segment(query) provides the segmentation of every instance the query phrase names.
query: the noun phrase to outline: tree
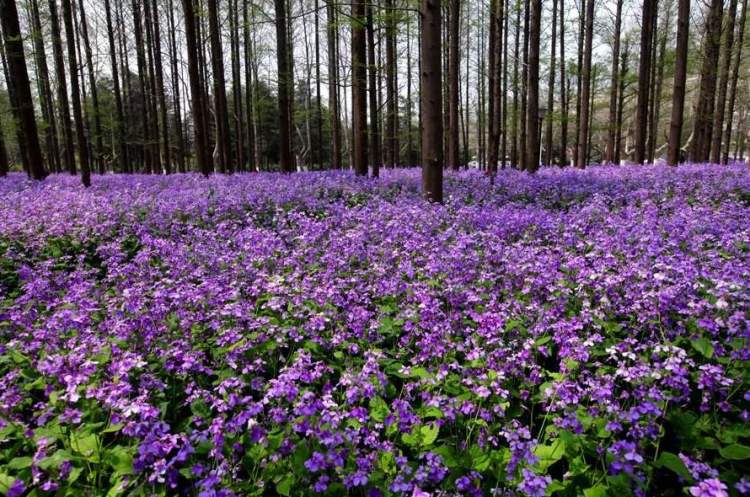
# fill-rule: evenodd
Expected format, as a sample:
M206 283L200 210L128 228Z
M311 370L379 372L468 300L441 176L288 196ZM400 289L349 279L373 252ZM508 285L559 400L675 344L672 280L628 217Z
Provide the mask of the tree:
M646 149L649 95L650 95L649 79L651 70L651 55L653 39L653 25L651 21L656 15L657 0L643 0L642 17L642 23L640 49L637 102L636 108L635 139L635 163L642 164L646 159Z
M399 127L398 110L397 54L396 49L396 15L393 9L393 0L385 0L385 16L386 66L386 119L384 147L385 151L385 167L396 167L399 163L399 142L398 131Z
M737 90L737 86L739 78L739 70L742 57L742 51L744 36L745 25L747 14L747 0L743 0L742 5L739 24L737 32L737 38L736 51L734 61L729 99L727 107L727 119L726 128L724 136L724 151L722 155L721 163L725 165L728 161L732 133L733 119Z
M618 106L619 71L620 55L620 36L623 4L623 0L617 0L613 38L612 61L609 108L608 133L605 162L611 163L614 162L615 151L617 114Z
M372 173L373 177L379 177L379 170L382 159L378 104L378 89L377 85L378 75L378 64L376 58L373 11L371 3L366 6L367 34L368 77L368 90L370 113L370 146L372 169Z
M160 126L162 133L161 144L162 142L162 155L166 174L170 174L172 170L169 133L168 120L168 113L163 71L162 62L162 51L160 31L160 26L157 0L152 0L152 10L153 48L155 63L156 91L159 107Z
M542 7L541 0L531 0L529 7L528 74L527 93L526 134L526 151L524 155L524 162L523 169L532 174L539 169L540 145L539 98L539 76L540 54L541 12ZM594 0L589 0L592 4Z
M584 168L586 164L589 139L589 113L594 111L590 108L589 101L591 97L591 76L592 54L593 28L594 0L586 0L586 11L585 44L583 58L583 66L581 76L582 80L581 101L581 108L580 119L578 120L579 132L578 150L576 160L576 167L580 168Z
M90 186L90 169L88 148L85 135L80 96L78 75L76 70L77 64L75 33L73 21L71 0L62 0L62 11L67 40L68 54L68 64L70 68L69 74L71 85L71 92L76 140L79 162L81 169L81 176L83 185L87 187Z
M38 135L30 86L15 0L0 0L0 19L10 79L9 83L13 88L18 125L22 132L22 136L25 141L23 145L27 155L30 176L36 180L44 179L47 173L44 166Z
M128 158L124 130L125 124L122 97L120 87L119 72L117 62L115 43L115 34L112 19L110 0L105 0L104 3L107 26L110 55L110 66L113 82L113 90L115 101L115 108L116 112L114 124L117 143L117 158L119 159L122 170L128 170Z
M433 202L442 203L443 199L443 134L442 111L441 82L442 68L441 57L441 6L439 0L421 0L420 59L421 63L420 74L421 154L422 170L422 185L423 193L426 199Z
M459 66L459 33L461 0L450 0L448 6L449 22L449 63L448 72L449 86L448 111L449 117L447 166L454 170L458 170L460 166L459 153ZM502 5L502 0L495 0L495 3ZM500 119L498 115L494 114L494 121ZM497 145L495 141L495 156L496 156ZM496 169L497 160L495 157L494 165Z
M673 88L672 109L668 146L667 163L673 166L677 165L680 160L681 138L683 123L688 57L690 0L678 0L677 39L675 53L675 71Z
M208 0L208 15L211 51L211 61L213 76L213 86L216 127L217 157L217 164L220 172L232 172L233 168L230 147L228 117L228 109L225 88L225 81L221 35L219 29L217 0Z
M724 118L727 105L727 97L731 64L733 52L734 34L734 29L737 6L737 0L730 0L729 7L726 17L725 33L725 42L721 62L716 107L713 117L710 162L719 164L721 156L721 144L723 133Z
M553 123L552 116L554 109L555 66L556 61L555 58L557 18L557 0L553 0L552 9L552 29L550 43L551 47L549 75L548 80L547 107L547 111L550 116L547 120L546 124L545 141L545 163L550 166L553 161Z
M568 126L568 101L569 97L566 91L566 80L565 37L565 5L564 0L560 0L559 16L560 34L560 89L561 111L561 124L560 155L559 164L561 168L567 165L567 148Z
M364 0L355 0L352 4L351 34L352 68L352 161L355 174L366 177L368 171L367 164L367 98L366 94L367 86L366 70L365 9Z
M291 148L291 93L292 75L288 44L286 0L274 0L275 12L276 17L275 21L276 33L278 85L278 93L280 146L280 164L282 172L289 173L294 172L294 163Z
M57 90L57 101L60 117L60 125L63 139L62 144L62 154L65 167L71 175L77 175L77 170L74 153L74 145L68 98L67 82L65 72L64 58L62 46L62 38L56 2L56 0L49 0L49 8L53 50Z
M704 56L701 71L701 76L698 100L696 108L690 158L694 162L704 162L709 159L710 143L712 132L713 116L715 104L715 95L717 83L717 70L720 47L723 0L712 0L706 23L706 31L704 41Z
M331 0L327 0L326 4L327 18L328 86L331 127L331 135L332 144L330 162L330 167L341 168L342 164L341 130L339 105L338 72L338 43L335 8Z
M205 127L205 118L203 114L205 106L203 102L203 90L199 72L198 51L198 42L196 30L197 20L196 20L194 0L182 0L185 23L185 31L187 46L188 68L192 105L194 136L197 162L202 173L207 176L214 170L208 154L207 131Z
M102 131L100 113L98 93L96 82L91 45L89 39L87 23L83 0L79 0L79 5L81 20L81 32L84 45L86 59L86 63L88 67L88 74L91 97L92 110L94 115L94 125L95 145L94 161L99 167L100 174L104 174L105 168L101 155L103 151Z

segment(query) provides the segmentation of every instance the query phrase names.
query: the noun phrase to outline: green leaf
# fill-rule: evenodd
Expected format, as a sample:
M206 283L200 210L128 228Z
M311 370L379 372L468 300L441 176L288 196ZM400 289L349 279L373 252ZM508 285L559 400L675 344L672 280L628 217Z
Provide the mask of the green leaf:
M439 428L436 423L431 423L420 428L420 433L422 437L422 446L428 446L433 444L437 438L439 433Z
M681 459L676 455L670 452L662 452L655 463L655 467L661 467L669 469L678 475L688 480L692 480L691 474Z
M33 461L32 457L17 457L10 460L6 466L7 468L15 470L19 470L27 468L31 466Z
M381 397L377 396L371 399L369 403L370 405L370 417L375 421L381 423L385 420L389 413L388 407L385 401Z
M279 494L287 497L291 494L291 489L294 483L294 475L288 474L282 478L276 485L276 489Z
M714 348L709 340L705 338L701 337L702 338L695 339L690 342L693 348L705 357L709 359L713 356Z
M133 450L129 448L121 446L115 446L107 452L106 460L114 470L116 475L129 475L133 474Z
M94 462L98 462L99 458L98 456L99 440L98 435L91 433L87 434L79 432L72 432L70 438L71 448L77 453Z
M737 460L742 460L750 458L750 447L744 445L738 444L731 444L731 445L724 447L719 450L720 455L726 459Z
M553 338L549 335L538 338L533 344L537 347L544 345L550 341Z
M607 487L602 484L598 484L584 490L583 493L585 497L607 497Z
M561 439L557 439L548 445L540 445L536 446L533 452L539 459L537 466L543 471L548 468L563 457L565 453L565 444Z

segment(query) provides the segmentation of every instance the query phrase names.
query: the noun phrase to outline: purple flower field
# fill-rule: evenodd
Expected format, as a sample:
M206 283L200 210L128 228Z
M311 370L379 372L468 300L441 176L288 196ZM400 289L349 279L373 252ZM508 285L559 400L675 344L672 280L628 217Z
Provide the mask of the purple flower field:
M54 176L38 185L17 174L0 181L0 493L9 496L357 496L679 496L712 497L750 495L750 168L694 165L677 168L642 167L545 170L534 176L503 170L493 186L477 171L446 176L446 205L427 204L420 198L418 170L387 171L381 180L359 179L348 173L251 174L205 179L196 175L95 177L93 187L85 191L72 176Z

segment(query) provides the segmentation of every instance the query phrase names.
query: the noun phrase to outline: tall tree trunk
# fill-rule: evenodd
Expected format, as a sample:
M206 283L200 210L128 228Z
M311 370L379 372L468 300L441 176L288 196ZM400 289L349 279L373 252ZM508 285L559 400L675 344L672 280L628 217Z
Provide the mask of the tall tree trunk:
M154 37L154 42L153 46L155 63L156 91L158 99L160 120L160 125L162 133L162 154L164 162L164 167L166 174L172 173L172 163L170 147L168 120L168 112L162 63L162 50L160 32L160 26L157 0L152 0L152 21Z
M86 61L88 68L88 76L91 95L91 100L94 123L94 143L95 143L93 163L97 166L100 174L105 174L105 164L102 156L103 150L103 143L101 123L101 114L99 105L98 92L96 84L96 79L94 71L93 58L88 32L88 24L83 0L79 0L80 20L82 38L84 46Z
M653 119L653 125L650 131L650 137L649 141L651 145L649 151L649 161L654 163L657 145L659 124L661 120L661 107L664 73L664 69L666 65L667 35L671 29L669 22L672 15L672 2L669 0L665 14L665 21L661 33L656 75L656 83L654 92Z
M138 72L138 76L140 108L137 112L141 114L141 139L139 144L140 154L143 159L143 171L150 173L153 166L154 159L151 156L151 148L146 145L152 136L150 128L149 101L149 93L147 83L147 75L148 71L143 36L142 16L140 0L133 0L132 5L135 41L136 45L136 56Z
M239 30L238 26L239 22L238 0L229 0L229 15L231 59L232 84L233 110L233 121L235 132L235 139L236 143L234 159L237 170L243 170L245 161L244 156L245 147L244 140L244 127L242 89L241 85L240 68Z
M187 46L188 67L191 96L195 147L196 151L196 159L201 172L207 177L214 170L208 151L207 129L205 127L205 118L203 114L205 107L203 101L204 95L199 72L198 49L198 42L196 30L195 0L182 0L185 22L185 30Z
M370 145L372 164L372 173L373 177L378 177L380 165L382 162L382 153L380 140L379 117L378 106L377 69L378 65L375 56L375 47L374 26L372 5L368 4L366 8L367 26L367 40L368 62L369 89L368 93L369 97L370 117Z
M169 56L171 76L173 116L174 121L173 124L177 141L177 153L176 162L179 170L182 174L186 172L185 156L186 156L181 113L180 84L180 75L178 67L178 60L176 38L176 28L174 14L173 0L169 0L168 7L169 15L168 19L169 29Z
M24 135L24 129L20 124L22 118L19 112L20 107L14 86L14 82L9 69L5 54L5 48L0 37L0 61L2 64L3 75L8 85L8 94L14 125L16 136L16 141L18 145L20 158L22 163L23 170L29 175L31 174L28 151L28 146L27 141Z
M523 46L522 71L521 83L522 85L521 98L521 119L520 130L519 151L521 155L520 166L523 170L528 162L526 155L528 149L527 119L528 113L528 100L529 96L528 92L529 60L529 39L530 9L529 2L524 2L524 8Z
M728 163L730 145L732 134L732 130L737 88L739 77L739 70L742 57L742 51L746 18L747 14L747 0L743 0L737 34L736 52L733 66L729 99L727 106L726 121L726 128L724 136L724 149L721 160L722 165Z
M259 165L258 151L256 146L255 121L255 114L254 110L255 104L253 96L254 94L253 90L255 83L252 76L252 67L255 55L252 46L250 34L250 20L249 11L250 7L249 0L243 0L243 23L245 74L245 95L247 114L247 128L248 158L249 170L259 171Z
M577 89L576 100L576 120L575 141L573 151L573 163L577 166L579 162L579 150L582 137L580 136L581 128L581 111L585 101L582 100L583 72L583 60L585 48L586 6L587 0L581 0L580 4L579 21L579 28L577 49L577 64L576 68L577 76L576 85Z
M619 90L616 131L615 134L615 140L614 163L619 164L621 159L622 143L622 130L624 110L624 102L626 83L626 77L629 71L628 64L630 49L629 43L626 39L624 50L622 51L621 64L619 72L620 76L619 81Z
M21 130L29 166L30 177L36 180L43 180L47 173L44 166L39 140L30 86L15 0L0 0L0 18L10 80L9 83L13 88L18 125Z
M319 17L319 1L315 0L314 6L315 8L315 62L316 84L316 134L315 157L315 163L318 169L322 169L323 134L322 113L321 90L320 55L320 40Z
M59 151L54 107L43 34L39 11L38 0L31 0L30 5L34 47L34 54L40 99L44 121L44 138L48 164L51 171L60 172Z
M216 135L218 153L218 166L220 172L233 172L233 161L231 156L228 117L228 109L226 95L222 45L221 44L221 34L219 30L217 0L208 0L208 14L211 49L211 63L213 75L213 83L215 107Z
M62 149L62 153L65 167L71 175L77 174L77 170L74 153L74 145L69 107L67 83L65 72L64 58L62 44L62 38L56 0L49 0L50 19L57 88L57 98L60 117L60 124L63 138Z
M386 97L386 104L387 110L386 114L385 147L386 152L385 165L392 168L397 166L399 162L398 115L397 61L396 42L396 14L393 10L393 0L385 0L386 16Z
M542 7L541 0L531 0L529 8L530 12L528 49L528 73L527 92L526 137L527 148L526 148L524 169L528 172L534 173L539 169L540 148L539 95L540 42Z
M620 54L621 23L622 19L623 0L617 0L616 9L615 22L613 36L612 65L611 74L609 110L608 131L608 141L607 141L605 162L610 163L614 162L615 150L618 103L619 74Z
M637 103L636 107L635 140L635 163L642 164L646 158L646 149L648 114L648 106L650 93L649 78L651 71L651 58L653 34L653 25L651 21L657 14L657 0L643 0L642 21L643 19L640 43L640 49Z
M733 51L734 37L734 30L737 5L737 0L730 0L729 7L725 21L725 42L721 62L717 96L715 111L713 117L710 162L719 164L721 156L721 150L724 120L727 104L727 97L729 82L729 77Z
M447 166L454 170L458 170L460 166L459 151L459 66L460 62L459 51L459 29L461 4L460 0L450 0L448 5L449 19L449 52L448 77L449 81L448 90L449 97L448 100L449 104L448 111L449 117ZM494 1L502 5L502 0L496 0ZM495 166L496 168L497 159L495 159ZM497 121L498 116L494 115Z
M291 138L290 87L292 83L292 76L288 44L287 25L287 8L285 0L274 0L276 18L275 22L277 41L278 102L279 108L280 138L279 149L281 171L289 174L294 171L294 162L291 149Z
M3 124L0 119L0 177L7 176L9 169L9 160L7 152L3 130Z
M709 160L716 89L717 83L717 70L720 48L723 0L711 0L711 5L706 23L706 32L704 40L704 54L701 72L701 79L694 123L693 138L690 157L693 162L704 162Z
M548 117L546 122L545 143L545 164L550 165L553 163L553 121L552 117L554 113L554 99L556 52L556 46L557 42L556 38L557 20L557 0L553 0L552 9L552 31L550 41L551 46L550 63L548 82L547 105L547 113Z
M366 24L364 0L355 0L352 4L351 37L352 89L352 162L355 173L360 176L366 176L368 171L367 162L367 100L366 51L365 28Z
M407 18L406 32L407 44L407 106L406 110L407 124L407 165L413 165L414 152L413 148L412 125L413 118L412 111L412 70L411 37L411 22L409 18Z
M516 2L515 35L514 49L513 88L512 121L512 131L511 162L513 168L519 168L518 153L518 135L519 111L519 74L520 32L521 7L520 2Z
M585 168L588 153L589 127L589 112L593 113L593 108L590 108L589 101L591 94L591 76L592 54L593 27L594 5L594 0L586 0L586 13L585 44L583 58L581 102L581 112L579 122L579 140L576 166L579 168Z
M156 56L154 48L153 17L151 10L151 0L143 0L144 14L144 27L146 38L146 43L147 69L146 76L147 100L150 131L146 138L146 142L148 145L153 162L150 168L152 172L162 173L162 159L160 143L161 141L159 115L157 100L156 67Z
M564 0L560 0L559 16L560 34L560 89L561 111L561 127L560 150L559 166L563 167L567 165L567 149L568 127L568 111L569 95L566 91L566 84L567 80L566 75L565 42L565 7Z
M104 3L107 26L110 55L110 66L113 82L113 90L115 102L115 109L116 113L113 125L117 143L116 148L117 152L116 157L120 163L121 172L128 170L128 157L124 134L124 128L125 124L124 119L122 96L120 88L120 84L115 42L115 34L112 19L110 0L105 0ZM116 147L113 143L113 152Z
M647 126L646 156L645 160L648 164L653 162L653 156L651 152L654 148L655 135L655 131L657 127L655 123L656 95L657 68L658 64L657 57L657 35L659 26L658 23L658 8L653 18L651 56L651 67L649 87L650 89L649 96Z
M688 57L689 26L690 12L690 0L678 0L677 36L675 54L675 70L673 88L672 109L667 158L668 165L676 166L680 160L681 138L683 123Z
M338 76L337 26L334 6L332 0L326 0L327 22L327 43L328 75L328 85L330 116L331 122L331 147L330 168L342 168L341 131L339 103Z
M442 50L441 43L441 9L439 0L421 0L420 77L421 150L422 174L422 187L425 198L429 201L443 203L443 135L441 81L442 68L441 59Z
M500 154L501 168L505 169L507 161L507 145L508 131L507 133L508 120L507 111L508 107L507 103L508 81L508 37L510 13L510 0L502 0L504 4L502 52L502 65L501 69L502 79L501 106L501 149Z
M70 69L71 92L78 153L81 170L82 184L87 187L90 186L90 171L88 149L85 135L80 96L78 74L76 68L78 67L77 63L74 25L73 21L71 0L62 0L62 10L67 40L69 65Z

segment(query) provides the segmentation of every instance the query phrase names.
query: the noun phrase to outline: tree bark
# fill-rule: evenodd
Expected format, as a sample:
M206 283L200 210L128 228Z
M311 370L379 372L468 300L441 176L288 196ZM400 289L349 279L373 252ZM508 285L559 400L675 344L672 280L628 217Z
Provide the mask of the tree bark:
M250 34L250 20L249 11L250 5L248 0L243 0L243 19L244 27L243 31L244 41L245 81L245 95L247 114L248 164L251 171L258 171L260 163L258 155L258 150L256 146L255 119L255 102L253 97L254 93L254 84L252 67L255 61Z
M211 51L211 63L213 75L213 84L216 130L216 136L218 155L218 168L221 173L233 171L233 161L230 150L230 143L228 117L228 110L225 87L225 81L222 46L218 20L218 0L208 0L208 15Z
M71 175L77 175L77 170L74 153L74 145L68 98L67 82L65 71L64 58L62 44L62 38L58 14L56 0L49 0L50 19L57 88L57 96L60 119L60 124L63 138L62 149L63 160L65 167Z
M557 20L557 0L553 0L552 7L552 20L551 47L549 75L548 82L547 105L547 116L545 138L545 164L550 165L553 163L553 121L552 117L554 113L554 99L556 52L556 46L557 42L556 38Z
M677 36L675 54L675 71L673 87L672 109L667 158L667 163L672 166L676 166L680 161L681 136L683 123L688 57L689 26L690 12L690 0L678 0Z
M32 179L39 180L44 179L47 174L45 169L39 141L30 86L15 0L0 0L0 17L10 79L9 84L13 86L14 97L19 128L23 131L21 135L26 142L21 145L25 148L29 167L29 174Z
M364 0L354 0L352 4L351 37L352 89L352 163L356 176L366 176L368 171L367 162L367 102L366 47L365 32L366 20Z
M622 141L622 130L624 109L625 85L627 75L629 70L628 63L630 48L627 39L623 52L622 53L621 60L619 84L619 90L616 132L615 140L614 163L619 164L621 159Z
M650 21L656 14L656 10L657 0L644 0L642 11L642 27L640 43L640 56L638 82L638 89L636 110L635 137L635 162L641 164L645 161L646 155L647 126L648 118L648 105L650 92L649 83L649 78L651 70L651 50L653 35L652 29L654 25Z
M565 42L565 7L564 0L560 0L559 16L560 34L560 88L561 110L561 130L559 166L564 168L567 164L567 150L568 128L568 104L569 96L566 91L566 84L567 80L566 75Z
M162 51L158 10L158 5L156 0L152 0L152 21L154 36L154 42L153 46L155 63L156 89L159 105L160 123L162 134L162 154L164 163L164 167L166 174L172 173L172 163L169 134L168 119L168 113L162 63Z
M726 165L728 162L730 145L732 134L732 130L734 113L739 75L739 70L741 62L745 25L747 13L747 0L743 0L737 34L736 52L733 66L729 99L727 106L726 123L726 128L724 136L724 150L722 154L721 163Z
M378 177L380 166L382 159L378 105L378 89L377 85L378 75L378 66L375 55L375 46L374 25L372 5L368 4L366 8L367 32L368 72L369 81L368 90L370 113L370 146L372 165L372 173L373 177Z
M460 14L461 3L460 0L450 0L448 5L449 19L449 57L448 77L449 81L448 90L449 96L448 100L449 104L448 112L449 116L447 167L457 171L460 167L459 150L459 68L460 61L459 52L459 36ZM502 5L502 0L495 0L496 3ZM495 166L496 168L497 159L495 159ZM497 121L498 116L494 115ZM497 151L497 142L495 148Z
M240 171L244 169L245 162L244 155L245 147L244 140L245 136L244 134L243 103L240 70L239 27L238 28L239 21L238 0L229 0L229 19L232 84L233 110L232 114L235 133L235 143L236 141L234 160L236 168Z
M593 27L594 5L594 0L587 0L586 4L585 43L583 58L581 100L581 110L579 122L578 143L578 147L576 167L580 168L584 168L586 164L588 152L589 128L589 112L593 113L593 109L589 106L589 100L591 96L591 76L592 54Z
M422 175L422 184L423 194L428 201L443 203L443 131L441 85L442 65L441 56L442 52L441 41L441 9L439 0L421 0L420 79L421 149Z
M385 165L392 168L398 166L399 162L399 140L398 133L399 129L398 118L397 57L396 46L396 28L395 13L393 10L393 0L385 0L386 14L386 105L387 109L386 116L386 129L385 134L386 150Z
M71 91L76 139L83 186L90 187L90 171L88 149L84 129L81 101L80 99L78 75L76 70L77 66L77 60L75 46L75 34L72 16L72 9L71 0L62 0L62 9L68 48L68 55L70 71Z
M620 51L621 25L622 18L623 0L617 0L613 39L612 62L610 90L608 132L605 162L610 163L614 162L615 150L618 102Z
M99 105L98 90L96 84L96 79L94 71L92 50L88 33L88 24L85 12L83 0L79 0L80 20L82 38L84 46L86 61L88 68L88 76L91 95L91 100L94 122L94 143L95 143L93 163L97 166L100 174L105 174L105 164L102 156L103 150L103 144L101 122L101 114Z
M715 102L717 70L720 48L723 0L711 0L711 5L706 23L706 33L704 41L704 55L701 72L701 80L694 123L693 138L690 157L693 162L706 162L709 158Z
M194 137L196 153L196 159L201 172L206 177L214 170L208 153L207 132L205 125L205 118L203 114L205 107L203 100L204 95L199 72L198 51L198 43L196 29L196 20L194 0L182 0L185 22L185 30L187 46L188 67L192 106Z
M729 82L729 77L732 58L734 39L734 30L737 5L737 0L730 0L729 7L726 17L725 23L725 42L721 61L716 108L713 117L712 134L710 158L710 162L715 163L719 163L721 158L722 139L725 113L727 105L727 97Z
M176 38L176 28L174 14L173 0L169 0L168 6L169 14L169 55L171 74L172 96L173 116L174 122L173 124L177 141L177 153L176 162L180 172L184 174L187 170L185 162L186 153L185 148L185 142L183 133L182 116L180 93L180 75L178 67L178 60Z
M287 8L285 0L274 0L276 18L275 23L276 31L278 86L278 96L280 133L279 154L281 170L285 173L290 173L294 171L294 162L291 149L291 140L290 87L292 83L292 77L288 45L287 22Z
M514 48L513 87L512 122L511 166L515 168L519 168L518 155L518 142L519 106L519 71L520 33L521 5L517 1L516 6L515 33Z
M104 3L107 26L110 55L110 66L113 82L113 91L115 102L115 108L116 112L114 126L114 134L116 137L117 145L112 147L118 151L116 157L120 162L121 171L126 171L128 167L127 149L124 134L124 117L122 96L120 88L119 72L117 62L115 39L115 33L112 18L110 0L105 0Z
M526 148L524 169L530 173L534 173L539 169L540 148L539 95L540 36L541 30L541 0L531 0L530 5L528 52L527 112L526 117Z

